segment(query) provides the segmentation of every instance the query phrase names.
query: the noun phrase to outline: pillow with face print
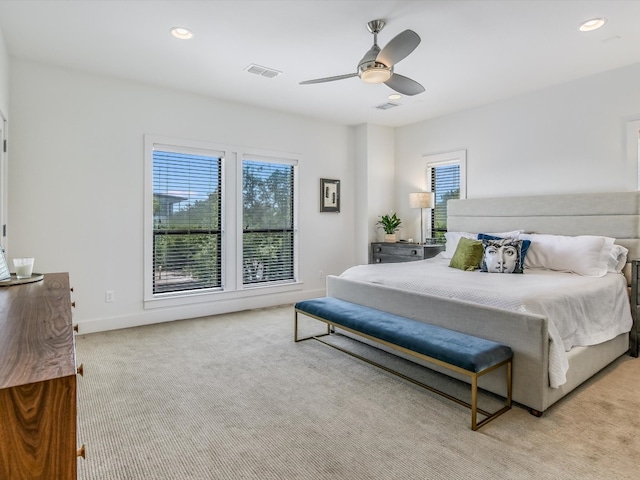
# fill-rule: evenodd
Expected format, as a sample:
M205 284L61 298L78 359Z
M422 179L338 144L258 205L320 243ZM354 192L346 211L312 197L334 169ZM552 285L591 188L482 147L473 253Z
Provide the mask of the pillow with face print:
M526 263L526 258L527 252L531 244L531 240L522 239L518 237L497 236L494 234L489 234L479 233L477 235L477 239L482 241L483 240L493 240L512 239L516 240L517 239L522 240L521 251L521 256L520 260L521 260L522 267L524 270Z
M508 239L490 240L486 239L482 241L484 252L482 262L481 271L491 273L523 273L522 250L522 240Z

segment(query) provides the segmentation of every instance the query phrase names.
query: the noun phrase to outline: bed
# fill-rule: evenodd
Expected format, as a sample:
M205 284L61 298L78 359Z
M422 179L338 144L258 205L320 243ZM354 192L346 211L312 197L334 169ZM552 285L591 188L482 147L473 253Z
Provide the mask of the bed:
M402 264L356 266L337 276L327 276L327 295L421 321L496 341L509 346L514 350L513 375L513 400L538 415L617 358L629 351L630 331L634 330L627 290L631 280L630 264L618 266L622 273L608 273L598 277L528 268L523 275L497 275L480 272L466 272L448 267L449 257L432 259ZM640 254L640 192L617 192L612 193L555 195L546 196L456 200L448 202L448 228L450 232L496 232L523 231L543 238L541 234L568 236L599 236L615 238L615 243L628 251L626 258L630 261ZM568 288L572 293L572 301L557 297L554 303L544 303L528 293L560 292ZM504 382L500 376L490 374L483 379L482 388L504 396ZM483 286L480 292L463 286L462 278ZM583 317L604 327L594 330L582 326ZM519 291L509 297L501 294L507 289ZM598 299L604 290L609 299L605 302ZM568 317L572 327L562 326ZM558 306L566 303L565 310Z

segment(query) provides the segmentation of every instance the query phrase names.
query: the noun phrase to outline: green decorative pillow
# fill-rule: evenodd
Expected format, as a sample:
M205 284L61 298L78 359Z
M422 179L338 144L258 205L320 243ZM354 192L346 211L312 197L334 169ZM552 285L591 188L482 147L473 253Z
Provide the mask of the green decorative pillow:
M480 264L483 258L484 251L482 241L462 237L459 241L454 254L451 259L449 266L455 268L468 271L472 271L480 268Z

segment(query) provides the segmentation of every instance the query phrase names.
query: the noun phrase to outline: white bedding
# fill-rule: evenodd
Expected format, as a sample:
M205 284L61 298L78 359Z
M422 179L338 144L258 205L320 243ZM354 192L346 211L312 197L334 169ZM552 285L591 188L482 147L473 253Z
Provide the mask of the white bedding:
M550 386L555 389L565 383L568 366L566 354L572 347L599 344L631 330L632 322L626 280L622 274L609 273L599 278L587 277L569 273L532 269L526 270L524 274L499 274L476 271L468 272L449 267L449 259L438 256L431 259L414 262L387 264L363 265L350 268L340 275L344 278L372 283L449 298L453 298L504 309L540 314L548 317L550 342L549 365Z

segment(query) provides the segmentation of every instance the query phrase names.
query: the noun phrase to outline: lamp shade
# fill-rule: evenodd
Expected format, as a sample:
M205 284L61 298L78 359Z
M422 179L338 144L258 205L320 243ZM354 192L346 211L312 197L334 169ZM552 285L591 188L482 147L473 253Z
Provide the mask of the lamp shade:
M410 208L433 208L434 204L434 196L432 192L418 192L414 193L409 193L409 204Z

